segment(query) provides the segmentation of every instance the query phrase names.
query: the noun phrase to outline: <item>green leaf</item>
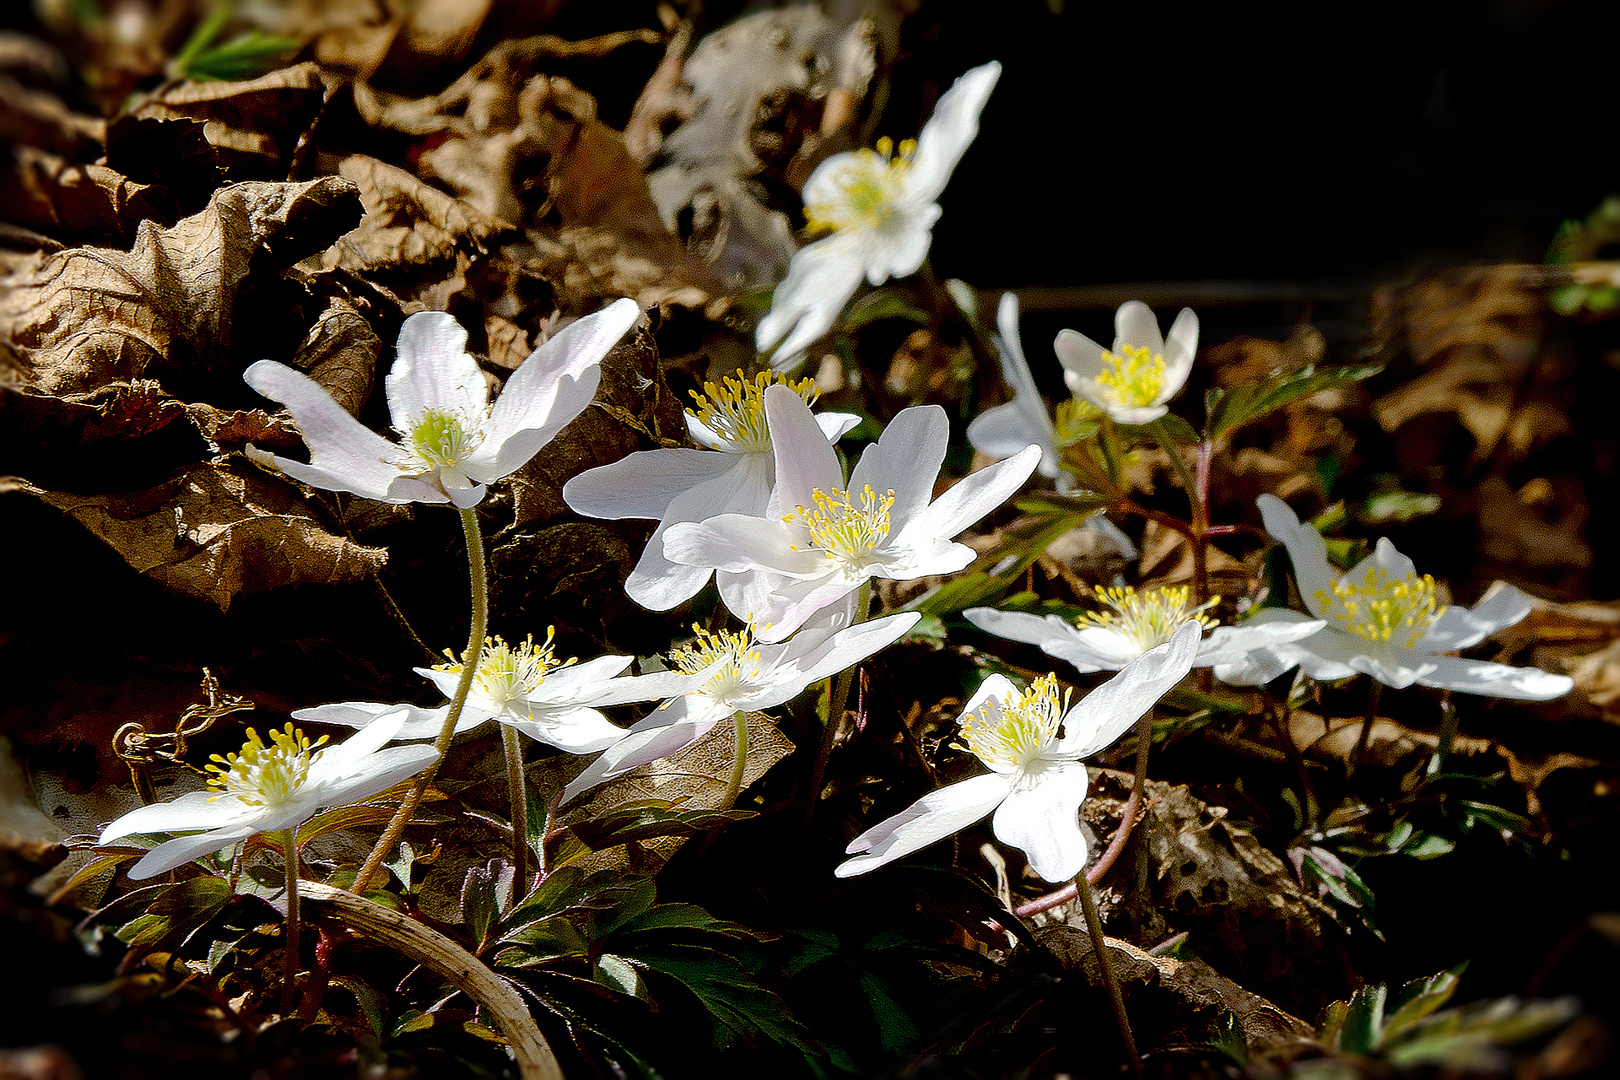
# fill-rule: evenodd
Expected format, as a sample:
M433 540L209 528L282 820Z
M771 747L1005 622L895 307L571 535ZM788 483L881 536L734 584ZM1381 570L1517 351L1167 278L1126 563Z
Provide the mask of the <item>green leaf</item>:
M299 39L269 34L254 30L246 32L215 48L201 51L183 63L176 63L176 73L192 81L241 81L258 77L278 66L303 45Z
M1464 963L1424 979L1415 980L1406 984L1391 1003L1392 1010L1385 1025L1382 1038L1385 1045L1390 1044L1405 1032L1444 1006L1454 994L1461 975L1468 965Z
M789 1047L808 1057L821 1052L809 1031L791 1015L786 1002L756 980L733 956L715 949L671 941L652 948L638 950L632 958L647 968L679 983L708 1011L715 1025L713 1042L721 1051L742 1043L756 1045L763 1041Z
M474 867L469 869L464 880L461 895L461 916L475 945L471 951L476 955L481 954L500 930L500 912L505 905L502 898L511 896L513 868L502 859L491 860L485 867Z
M855 329L881 319L898 318L920 325L930 323L930 315L908 303L904 296L892 290L885 289L872 292L851 308L842 323L848 328Z
M634 997L640 1000L650 1001L650 996L635 966L624 958L612 953L604 953L597 958L593 973L597 982L627 996Z
M387 997L357 977L346 975L334 975L331 980L332 985L348 991L355 999L367 1024L375 1035L379 1038L383 1037L387 1031Z
M1318 370L1312 366L1276 374L1258 383L1238 386L1206 396L1207 421L1205 427L1206 437L1212 440L1228 435L1242 426L1260 419L1285 405L1323 391L1363 380L1382 370L1382 365L1349 365Z

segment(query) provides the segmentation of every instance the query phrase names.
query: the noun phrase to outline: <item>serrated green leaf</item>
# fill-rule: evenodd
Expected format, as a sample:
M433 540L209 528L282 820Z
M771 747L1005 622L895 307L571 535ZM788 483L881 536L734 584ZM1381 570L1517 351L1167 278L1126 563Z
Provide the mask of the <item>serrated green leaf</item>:
M500 913L503 906L502 893L510 894L511 882L511 866L502 860L491 860L485 867L470 867L465 876L460 898L461 916L474 943L471 951L476 955L481 954L500 930Z
M1282 406L1326 390L1363 380L1383 370L1381 365L1349 365L1318 370L1312 366L1274 375L1258 383L1233 387L1205 403L1208 409L1205 436L1212 440L1227 436L1242 426L1261 419Z

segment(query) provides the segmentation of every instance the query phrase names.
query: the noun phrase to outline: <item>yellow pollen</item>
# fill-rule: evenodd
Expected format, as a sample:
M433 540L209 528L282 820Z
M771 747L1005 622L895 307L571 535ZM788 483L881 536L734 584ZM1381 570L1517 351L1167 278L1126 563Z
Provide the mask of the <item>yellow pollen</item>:
M811 231L832 231L854 228L877 228L891 216L904 190L904 177L909 170L916 151L916 140L906 140L899 145L899 157L894 156L895 146L892 140L886 137L878 140L875 150L865 149L855 151L836 177L836 195L831 199L808 204L805 209L807 225Z
M1087 613L1077 620L1077 626L1093 625L1110 629L1125 636L1144 652L1171 640L1176 630L1187 621L1197 621L1206 632L1217 624L1203 612L1219 602L1220 597L1214 597L1199 606L1190 604L1190 589L1185 586L1162 587L1141 591L1128 587L1099 589L1096 597L1108 610Z
M481 433L476 426L468 424L462 416L446 410L427 410L418 419L411 431L407 433L407 446L417 460L429 468L453 467L478 446L482 439Z
M558 660L553 656L555 629L549 626L544 644L536 646L531 635L515 647L508 644L499 636L486 639L473 680L473 690L498 707L526 702L540 686L550 672L574 664L578 658ZM445 652L450 662L435 665L435 670L461 674L468 656L464 651L459 658L448 648Z
M771 450L766 417L763 406L763 392L771 385L783 384L800 396L807 405L814 404L819 392L813 377L794 381L785 376L761 372L750 381L740 369L735 377L725 377L718 386L713 382L705 382L702 393L691 391L697 408L688 412L711 430L734 444L741 452L764 452Z
M1329 590L1318 590L1314 595L1327 617L1341 628L1369 641L1392 641L1408 649L1413 648L1439 617L1442 607L1438 604L1433 576L1409 574L1401 578L1392 578L1378 567L1369 567L1358 585L1347 574Z
M829 558L860 559L870 554L887 536L891 527L890 511L895 501L895 493L891 488L881 497L867 484L856 503L845 490L834 489L828 494L817 488L812 492L813 510L798 505L794 513L783 516L783 522L802 521L808 529L811 547L823 550Z
M253 728L246 729L247 739L240 752L223 756L214 754L206 770L214 775L209 778L208 786L219 791L210 801L232 796L251 806L278 806L290 800L303 784L314 759L310 753L327 741L325 735L312 742L289 721L283 731L270 730L271 743L267 746Z
M1068 701L1068 693L1059 694L1055 675L1049 674L1035 680L1028 690L1015 693L1001 700L991 699L960 721L961 742L952 746L970 751L987 765L1024 768L1040 760L1057 736Z
M1085 398L1071 397L1056 405L1054 426L1058 447L1068 447L1079 443L1089 438L1097 432L1103 411Z
M1123 345L1120 355L1105 351L1102 355L1103 369L1095 378L1095 382L1118 404L1128 407L1140 407L1152 405L1164 387L1165 366L1163 354L1153 354L1148 347Z
M694 624L693 629L696 636L692 641L672 649L668 655L672 664L683 673L695 674L708 670L717 663L721 664L701 692L713 697L723 697L741 683L759 677L761 657L755 642L755 628L752 621L745 630L710 632Z

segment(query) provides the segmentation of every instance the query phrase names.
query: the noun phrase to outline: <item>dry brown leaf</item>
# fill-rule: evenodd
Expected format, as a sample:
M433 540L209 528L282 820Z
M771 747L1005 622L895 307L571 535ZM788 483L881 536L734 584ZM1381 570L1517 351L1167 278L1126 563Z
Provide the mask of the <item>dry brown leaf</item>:
M1418 364L1425 365L1462 353L1475 353L1511 367L1521 366L1536 356L1546 306L1541 293L1545 275L1542 267L1507 264L1455 268L1409 285L1384 288L1374 294L1372 316L1374 335L1382 349L1404 347Z
M378 270L400 273L405 265L424 266L453 262L458 252L482 253L491 237L511 226L478 210L467 203L426 184L407 171L363 155L353 155L339 164L338 173L357 184L366 214L357 228L344 236L323 254L322 263L328 268L338 266L361 273Z
M106 122L101 119L72 112L54 95L47 92L25 88L9 75L0 74L0 143L35 147L75 161L83 161L97 156L106 137Z
M346 300L335 297L313 326L292 360L292 366L307 373L340 405L352 415L358 416L370 394L382 342L368 321Z
M38 391L61 394L89 391L111 382L153 378L166 383L180 375L217 368L228 356L234 302L256 253L270 246L281 251L336 235L360 209L354 186L341 178L327 177L301 184L241 183L218 191L204 211L164 230L145 221L130 252L75 248L53 255L31 273L9 280L0 307L0 328L28 367L28 383Z
M323 106L328 90L315 63L301 63L246 82L186 82L151 95L130 111L133 117L151 119L189 119L205 122L204 135L229 180L283 180L288 174L300 142Z
M119 553L131 567L176 592L211 602L225 611L236 597L292 584L353 582L380 568L387 560L387 550L358 544L327 532L287 484L252 471L237 472L215 465L196 465L144 491L89 496L46 491L17 478L0 480L0 493L25 492L66 513Z
M171 226L177 217L176 203L165 189L138 183L101 164L80 165L41 150L20 146L14 148L6 167L0 167L0 204L8 220L66 242L125 248L141 223L149 220Z
M185 416L185 405L170 396L153 379L129 382L114 382L85 393L58 396L0 387L0 400L9 424L15 425L13 430L53 444L82 445L142 438Z

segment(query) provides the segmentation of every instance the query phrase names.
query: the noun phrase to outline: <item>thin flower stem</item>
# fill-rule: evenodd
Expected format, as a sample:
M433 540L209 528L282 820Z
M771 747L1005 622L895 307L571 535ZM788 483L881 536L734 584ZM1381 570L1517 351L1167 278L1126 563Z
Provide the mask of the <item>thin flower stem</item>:
M1361 765L1369 744L1371 730L1377 717L1377 711L1381 695L1382 684L1368 675L1369 687L1366 710L1357 740L1348 764L1348 773L1352 776Z
M1279 702L1275 701L1268 692L1264 692L1267 716L1299 781L1302 808L1306 815L1305 828L1314 829L1318 820L1319 808L1309 776L1307 764L1298 746L1292 738L1290 727L1291 707L1286 700Z
M1076 877L1075 884L1104 983L1106 984L1119 1033L1131 1065L1132 1073L1139 1080L1143 1075L1143 1069L1117 979L1115 975L1090 884L1083 873Z
M1188 465L1181 447L1176 442L1167 424L1162 417L1152 422L1151 427L1155 438L1169 457L1186 494L1191 514L1191 529L1187 536L1191 545L1194 563L1194 601L1199 604L1208 599L1209 591L1207 564L1207 508L1201 493L1203 486Z
M1122 491L1120 455L1114 424L1111 417L1105 414L1101 419L1097 442L1109 478L1111 491Z
M1449 755L1458 732L1460 721L1460 712L1451 698L1449 690L1442 692L1441 703L1442 721L1437 740L1437 745L1430 772L1435 773L1443 771L1446 759Z
M551 840L558 830L558 820L563 789L560 785L552 795L546 809L545 822L537 849L537 880L543 883L550 873L549 858L549 846Z
M732 809L741 792L744 780L749 740L746 714L739 710L733 714L734 730L734 760L732 773L721 806L722 811Z
M1152 740L1151 711L1139 720L1137 725L1138 745L1131 792L1122 811L1120 824L1103 853L1084 876L1089 883L1095 885L1106 875L1122 851L1136 822L1138 812L1144 800L1147 766ZM1039 897L1014 909L1017 916L1026 918L1074 899L1078 890L1071 882L1059 889Z
M513 834L512 857L514 872L514 887L519 898L526 894L529 881L528 858L529 854L528 833L527 793L524 775L522 746L516 729L506 724L500 724L507 777L511 820Z
M855 671L858 666L857 662L834 677L827 715L816 758L812 765L807 792L805 796L804 817L807 822L813 816L819 797L837 730L848 702ZM865 621L870 601L871 589L870 579L866 579L858 588L850 625L855 626Z
M468 552L471 604L471 628L460 677L443 725L434 745L440 755L424 769L362 866L351 888L356 895L364 892L410 820L448 751L480 660L487 626L488 604L485 560L482 539L475 506L460 511Z
M278 831L275 835L282 849L284 860L287 913L284 931L284 964L281 1011L284 1015L290 1013L294 1004L295 984L299 968L299 941L301 934L299 875L299 860L294 830L290 828Z

